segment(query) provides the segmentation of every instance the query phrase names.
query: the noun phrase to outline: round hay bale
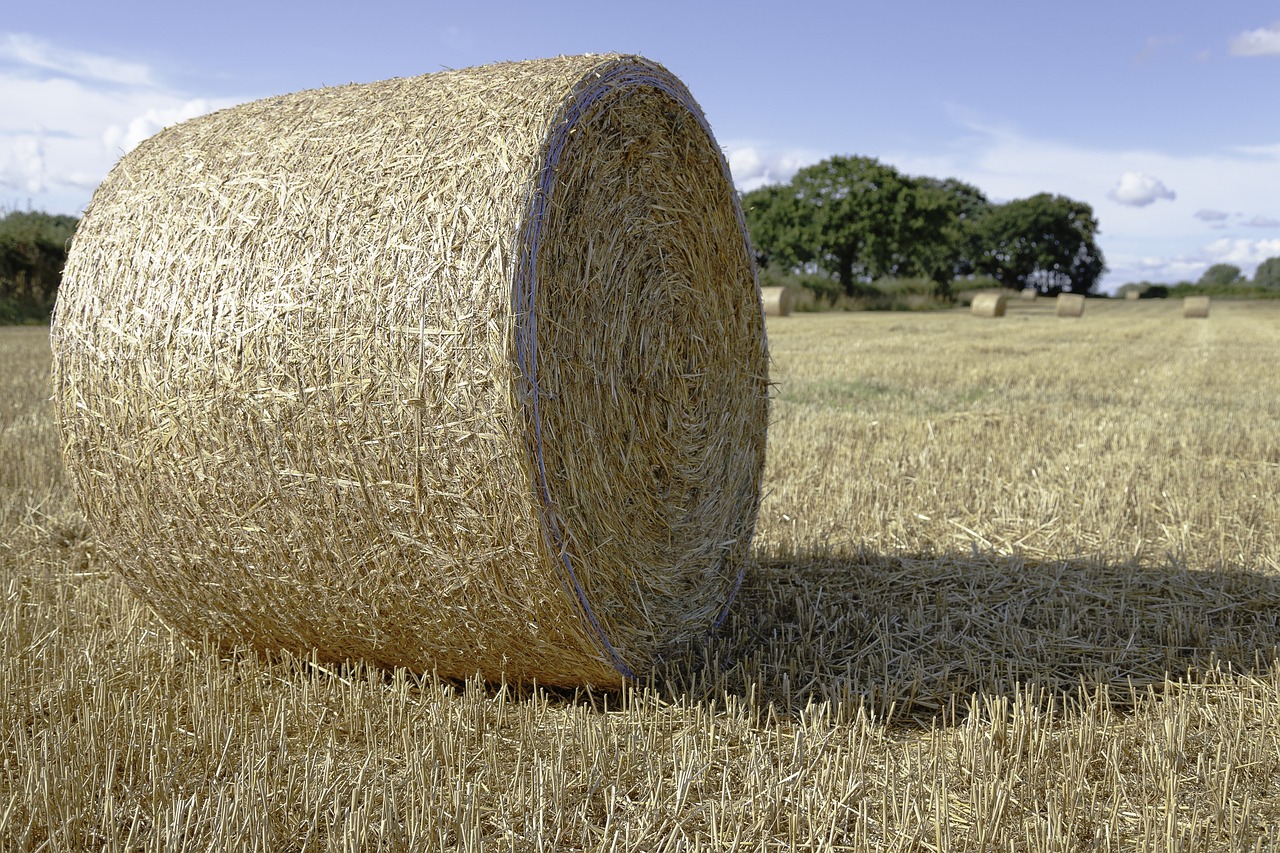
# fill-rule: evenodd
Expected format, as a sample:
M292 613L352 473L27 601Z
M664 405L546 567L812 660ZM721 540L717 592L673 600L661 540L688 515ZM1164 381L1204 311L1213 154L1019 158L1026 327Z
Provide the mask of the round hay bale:
M95 194L73 242L54 322L55 390L66 461L93 530L133 589L175 627L224 641L438 672L443 677L615 685L650 668L667 650L704 635L723 614L740 580L759 505L767 420L768 358L758 283L728 167L699 107L673 74L640 57L604 55L512 63L279 96L194 119L157 134L124 157Z
M1085 307L1085 295L1075 293L1059 293L1056 300L1055 315L1061 317L1082 317Z
M1007 303L1007 294L995 292L981 292L974 296L971 303L971 314L978 317L993 318L1003 317L1006 311Z
M1025 301L1034 301L1038 298L1039 294L1038 290L1032 286L1021 290L1019 294L1020 298Z
M1124 292L1124 299L1127 301L1136 301L1140 299L1142 293L1136 288L1132 288Z
M1210 296L1188 296L1183 298L1183 318L1208 318L1210 309Z
M801 287L790 290L794 298L792 309L793 312L809 312L821 310L821 306L816 296L814 291L806 287Z
M761 287L761 296L764 313L768 316L788 316L793 312L796 301L796 294L791 288L783 286Z

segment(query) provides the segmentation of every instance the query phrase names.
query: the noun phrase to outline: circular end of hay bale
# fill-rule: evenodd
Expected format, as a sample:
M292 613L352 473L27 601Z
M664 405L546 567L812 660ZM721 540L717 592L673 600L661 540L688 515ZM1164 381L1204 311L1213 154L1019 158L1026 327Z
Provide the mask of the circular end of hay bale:
M231 642L435 671L443 677L612 685L650 669L665 651L704 634L720 618L740 580L759 504L767 417L767 354L759 291L728 167L687 88L663 68L637 57L608 55L505 64L267 99L177 125L130 152L96 193L73 244L54 323L55 383L69 469L94 530L134 590L177 628Z
M1007 295L1003 293L991 292L981 292L974 296L971 305L971 315L987 318L996 318L1004 316L1007 308Z
M1183 304L1183 318L1207 318L1209 315L1211 298L1207 296L1190 296L1184 297Z
M1056 317L1081 317L1084 313L1086 297L1082 294L1074 293L1059 293L1056 299L1055 310Z
M797 299L794 289L784 286L761 287L762 304L764 312L767 316L789 316L794 311Z

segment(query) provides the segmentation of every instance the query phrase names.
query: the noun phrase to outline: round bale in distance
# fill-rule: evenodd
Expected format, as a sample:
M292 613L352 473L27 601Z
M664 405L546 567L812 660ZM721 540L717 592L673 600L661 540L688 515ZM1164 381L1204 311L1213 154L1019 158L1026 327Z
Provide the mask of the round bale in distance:
M123 158L95 194L73 242L52 330L57 405L66 462L95 534L133 589L174 626L224 642L413 668L446 676L615 686L648 670L665 651L706 633L723 614L741 576L760 501L767 417L767 352L759 290L742 217L724 158L697 103L672 73L638 56L597 55L503 64L269 98L184 122L144 142Z
M1020 299L1027 301L1034 301L1038 299L1039 293L1037 289L1033 287L1022 288L1019 294Z
M796 294L791 288L783 286L761 287L761 294L764 313L769 316L788 316L793 312L796 301Z
M1005 316L1007 304L1007 297L1005 293L989 292L980 292L974 296L971 305L971 315L987 318L998 318Z
M1183 318L1208 318L1210 309L1210 296L1188 296L1183 298Z
M1055 313L1057 317L1082 317L1085 307L1085 295L1076 293L1060 293L1056 298Z

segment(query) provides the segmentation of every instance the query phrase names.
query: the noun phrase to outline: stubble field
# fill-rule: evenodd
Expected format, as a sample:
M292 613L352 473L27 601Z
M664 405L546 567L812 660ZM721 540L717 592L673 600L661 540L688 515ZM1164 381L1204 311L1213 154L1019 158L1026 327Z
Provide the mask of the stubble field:
M1280 303L1215 303L1209 320L1183 320L1175 302L1090 302L1083 319L1057 319L1045 300L1015 304L1003 320L979 320L963 312L817 315L770 319L775 389L764 497L752 563L730 618L719 634L623 694L549 691L534 687L443 683L428 675L226 650L171 633L119 580L96 549L62 472L50 403L47 329L0 329L0 850L1028 850L1272 850L1280 837Z

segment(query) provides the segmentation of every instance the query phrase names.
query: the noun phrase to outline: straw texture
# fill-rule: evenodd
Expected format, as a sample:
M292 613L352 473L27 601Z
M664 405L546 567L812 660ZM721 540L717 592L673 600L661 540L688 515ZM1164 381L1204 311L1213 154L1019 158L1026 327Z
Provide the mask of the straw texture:
M1189 296L1183 298L1183 318L1207 318L1209 315L1211 298L1208 296Z
M1086 297L1082 294L1072 293L1061 293L1056 297L1055 312L1056 316L1063 317L1080 317L1084 314Z
M784 286L761 287L762 302L764 313L770 316L788 316L793 312L796 302L796 294L792 289Z
M982 292L975 295L971 304L971 313L975 316L987 318L999 318L1005 315L1007 304L1007 297L1004 293L988 292Z
M1038 299L1039 294L1038 290L1033 287L1029 287L1021 290L1019 294L1020 299L1027 301L1034 301Z
M728 167L696 102L670 72L640 57L605 55L511 63L270 98L186 122L146 141L123 159L94 196L73 243L53 327L55 390L67 464L96 535L134 589L175 627L235 642L436 671L443 676L613 685L652 666L668 650L706 632L724 612L740 578L759 503L767 418L767 354L759 289Z

